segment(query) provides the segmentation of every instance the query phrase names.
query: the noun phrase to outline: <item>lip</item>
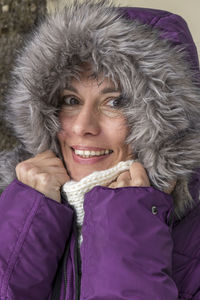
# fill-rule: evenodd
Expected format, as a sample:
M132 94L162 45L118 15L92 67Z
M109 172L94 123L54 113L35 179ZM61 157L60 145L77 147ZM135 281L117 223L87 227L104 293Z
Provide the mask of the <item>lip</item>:
M84 158L78 155L77 156L72 148L72 156L75 162L81 164L85 164L89 165L97 163L107 158L112 153L101 155L102 156L97 156L86 158ZM75 147L77 148L71 147L77 150L90 150L97 151L104 150L103 148L91 147L82 147L82 146Z
M94 147L86 146L78 145L74 145L70 147L76 150L81 150L96 151L109 150L111 149L106 148Z

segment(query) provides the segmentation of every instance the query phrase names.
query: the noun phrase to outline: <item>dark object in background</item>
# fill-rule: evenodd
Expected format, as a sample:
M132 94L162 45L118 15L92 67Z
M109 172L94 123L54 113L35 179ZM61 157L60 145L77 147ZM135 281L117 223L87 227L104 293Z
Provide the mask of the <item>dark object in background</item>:
M22 44L24 38L31 30L37 23L40 18L45 14L46 10L46 0L2 0L0 3L0 105L2 104L3 98L6 91L8 87L8 83L10 76L10 72L12 68L12 65L16 56L17 49L19 49ZM16 141L9 130L5 126L2 121L2 116L3 112L1 108L0 129L0 151L5 149L9 149L16 145Z

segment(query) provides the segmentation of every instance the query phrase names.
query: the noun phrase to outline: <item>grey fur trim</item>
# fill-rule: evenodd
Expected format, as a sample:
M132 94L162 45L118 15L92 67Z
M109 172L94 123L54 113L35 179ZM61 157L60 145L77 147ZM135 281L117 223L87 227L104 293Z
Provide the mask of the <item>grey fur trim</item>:
M91 62L95 74L102 73L120 85L122 92L128 103L124 112L131 130L127 140L132 146L134 152L146 169L152 185L162 191L168 187L172 181L178 178L177 186L174 192L176 211L179 216L183 215L186 207L192 200L186 187L195 168L200 167L200 89L194 82L194 74L186 60L184 50L179 47L172 47L170 42L159 38L159 33L147 25L120 17L110 1L100 1L95 4L91 1L86 1L82 4L77 2L64 10L46 18L46 20L27 43L17 60L13 75L12 88L8 94L6 105L7 109L6 120L15 131L17 137L25 146L28 152L34 155L50 148L60 156L56 135L59 129L57 115L59 108L59 92L72 77L77 77L81 71L80 62Z
M0 192L2 192L16 177L15 168L19 162L23 161L31 157L31 154L25 151L23 146L22 145L18 145L17 147L9 151L4 151L0 152Z

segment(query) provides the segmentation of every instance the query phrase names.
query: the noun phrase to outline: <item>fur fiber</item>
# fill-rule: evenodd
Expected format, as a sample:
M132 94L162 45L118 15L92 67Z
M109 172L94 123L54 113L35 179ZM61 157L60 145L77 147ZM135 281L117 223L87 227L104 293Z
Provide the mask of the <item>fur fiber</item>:
M173 194L177 216L184 216L185 208L193 204L188 189L188 183L195 169L200 167L200 89L194 80L195 75L186 60L184 51L180 46L172 47L169 41L159 38L158 31L136 21L126 19L119 15L118 11L110 1L100 1L96 2L88 0L82 4L77 1L69 7L46 18L28 41L18 57L13 72L11 87L7 95L5 104L6 110L6 121L15 133L22 146L8 153L2 153L0 170L1 176L1 188L5 188L15 176L14 169L17 162L46 150L51 149L61 157L56 135L60 128L57 116L59 109L59 98L60 92L71 78L79 76L82 62L89 62L92 66L94 74L103 74L119 85L126 100L124 111L131 131L126 141L132 145L133 151L140 161L145 167L152 186L162 191L169 187L170 183L177 178L177 183Z

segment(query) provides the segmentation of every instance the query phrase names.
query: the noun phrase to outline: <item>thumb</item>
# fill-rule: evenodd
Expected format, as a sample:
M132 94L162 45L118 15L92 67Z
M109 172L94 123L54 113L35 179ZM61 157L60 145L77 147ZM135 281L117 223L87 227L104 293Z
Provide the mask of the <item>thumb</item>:
M70 181L70 178L65 169L65 172L58 174L57 175L57 180L60 186L64 185L66 182Z

